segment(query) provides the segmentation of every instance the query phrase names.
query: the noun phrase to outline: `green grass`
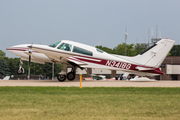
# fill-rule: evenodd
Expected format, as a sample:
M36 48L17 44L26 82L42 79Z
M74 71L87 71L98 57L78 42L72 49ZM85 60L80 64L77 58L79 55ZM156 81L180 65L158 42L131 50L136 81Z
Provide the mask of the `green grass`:
M98 87L90 88L86 87L81 89L77 87L0 87L0 120L7 120L11 119L16 120L32 120L32 119L36 120L69 119L77 120L96 119L112 120L127 119L138 119L136 120L143 119L145 120L150 119L155 119L159 120L164 119L180 119L180 88L130 88L132 87L124 88L112 88Z

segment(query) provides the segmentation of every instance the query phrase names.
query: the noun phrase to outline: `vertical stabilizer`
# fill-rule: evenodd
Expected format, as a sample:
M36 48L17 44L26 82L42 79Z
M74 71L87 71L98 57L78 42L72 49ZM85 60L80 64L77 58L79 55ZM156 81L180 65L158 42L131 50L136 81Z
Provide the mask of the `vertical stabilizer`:
M157 68L161 65L163 61L166 57L169 52L173 46L175 42L175 41L167 39L163 39L159 41L153 45L153 46L146 50L142 53L134 57L133 56L133 61L139 64L141 64L145 66L155 67Z

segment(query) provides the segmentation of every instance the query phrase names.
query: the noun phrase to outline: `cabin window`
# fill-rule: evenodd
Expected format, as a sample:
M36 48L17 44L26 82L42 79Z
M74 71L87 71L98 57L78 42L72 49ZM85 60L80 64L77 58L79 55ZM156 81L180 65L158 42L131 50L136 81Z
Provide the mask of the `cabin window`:
M59 49L67 51L71 51L72 45L65 43L61 43L57 49Z
M62 41L59 41L50 45L48 46L51 47L55 48L55 47Z
M105 52L97 48L96 50L101 53Z
M74 52L87 55L92 56L94 54L92 52L78 47L74 46L73 48L73 52Z

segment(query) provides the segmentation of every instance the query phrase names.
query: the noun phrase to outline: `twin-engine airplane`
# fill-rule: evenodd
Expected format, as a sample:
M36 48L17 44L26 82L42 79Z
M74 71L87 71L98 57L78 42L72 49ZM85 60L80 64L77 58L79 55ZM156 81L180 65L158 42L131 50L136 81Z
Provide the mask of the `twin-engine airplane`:
M146 50L142 53L136 56L132 57L123 56L119 55L109 54L101 50L91 46L67 40L62 40L48 46L47 45L29 44L25 44L13 46L6 49L16 55L21 57L21 60L30 61L43 64L46 62L58 64L63 64L63 68L62 70L57 77L60 82L62 82L66 80L66 78L71 81L75 79L76 71L77 67L82 69L87 68L96 68L114 70L121 71L125 73L129 73L134 74L141 76L153 76L157 75L164 74L159 68L159 67L173 46L175 42L175 41L167 39L162 39ZM73 66L71 72L67 73L67 65ZM23 73L24 70L21 68L18 73Z

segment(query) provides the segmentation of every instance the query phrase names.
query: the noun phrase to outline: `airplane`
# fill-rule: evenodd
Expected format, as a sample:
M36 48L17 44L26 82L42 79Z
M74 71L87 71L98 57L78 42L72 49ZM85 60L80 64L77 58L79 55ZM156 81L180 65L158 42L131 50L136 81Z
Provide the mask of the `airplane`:
M16 55L21 57L21 60L29 61L29 63L32 62L43 64L46 62L58 64L62 64L63 65L62 70L58 75L57 77L58 81L62 82L66 80L66 77L69 81L73 81L75 79L76 71L77 68L83 69L90 68L97 68L104 69L121 71L125 73L131 74L135 74L141 76L153 76L157 75L164 74L159 68L165 58L175 43L175 41L174 40L166 39L162 39L156 43L140 54L136 56L131 57L119 55L111 54L109 54L95 47L72 41L66 40L62 40L57 42L50 45L28 44L24 44L13 46L9 48L7 48L7 50ZM68 65L72 66L72 67L71 71L67 73L67 67ZM18 71L19 73L23 73L24 71L21 64L20 66L21 67Z

